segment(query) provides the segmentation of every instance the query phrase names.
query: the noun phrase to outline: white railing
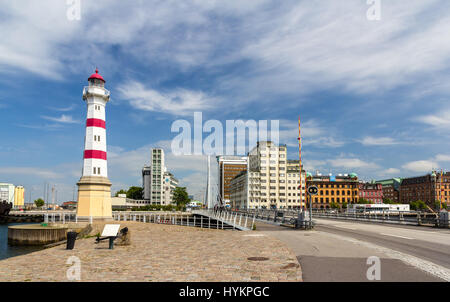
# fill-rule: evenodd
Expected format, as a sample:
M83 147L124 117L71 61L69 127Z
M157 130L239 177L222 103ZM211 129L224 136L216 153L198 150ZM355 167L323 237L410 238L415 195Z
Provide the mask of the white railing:
M173 213L143 212L130 212L118 211L113 213L113 219L117 221L132 221L148 223L175 225L194 227L214 229L233 229L235 228L224 221L222 221L210 216L197 216L190 213Z
M247 230L252 230L255 222L255 215L251 215L250 213L232 212L226 211L204 210L193 210L192 213L209 217L222 223L229 225L232 229Z

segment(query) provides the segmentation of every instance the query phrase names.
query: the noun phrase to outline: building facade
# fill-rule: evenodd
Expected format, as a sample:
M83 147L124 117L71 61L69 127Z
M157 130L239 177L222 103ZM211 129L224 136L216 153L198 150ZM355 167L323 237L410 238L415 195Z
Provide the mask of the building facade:
M423 201L434 209L435 203L439 202L446 203L448 206L450 202L450 172L443 173L431 172L433 173L422 176L407 178L402 179L400 187L400 203L408 203L419 200Z
M375 182L382 185L383 197L384 199L388 199L392 200L394 203L400 203L400 186L402 179L400 178L391 178L393 179L380 180Z
M261 141L248 153L248 168L247 172L242 172L233 179L231 183L231 204L238 208L259 209L293 209L303 207L305 200L305 196L306 176L298 160L287 160L287 150L285 145L278 146L270 141ZM300 172L302 169L302 180L300 180Z
M307 187L316 185L319 191L317 195L312 195L312 207L318 209L328 209L333 207L333 205L342 208L344 204L352 204L358 202L359 194L359 184L357 174L353 173L349 174L340 174L336 176L329 175L325 176L318 174L314 176L308 173L306 182Z
M151 148L151 154L150 165L144 166L142 170L143 192L144 205L147 204L168 205L173 202L173 191L178 185L178 181L173 174L168 171L165 165L165 156L163 148Z
M163 204L167 205L172 204L174 203L173 198L173 194L176 187L178 187L178 181L174 176L173 174L169 172L165 172L164 175L164 180L163 191L164 193Z
M383 189L382 184L379 184L371 182L360 182L359 185L359 198L362 198L376 204L380 204L383 203Z
M248 161L247 163L248 158L240 156L217 156L218 170L218 178L219 194L221 198L225 204L230 202L231 198L231 180L243 171L247 170Z
M0 202L5 201L14 205L14 199L15 187L13 184L5 183L0 183Z
M17 208L22 208L24 207L25 197L25 190L23 186L16 186L14 190L14 207Z

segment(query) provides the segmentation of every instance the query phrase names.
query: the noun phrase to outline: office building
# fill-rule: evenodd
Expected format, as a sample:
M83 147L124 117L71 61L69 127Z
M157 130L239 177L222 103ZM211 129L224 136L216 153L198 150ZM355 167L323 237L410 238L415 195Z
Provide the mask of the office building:
M5 201L14 205L14 199L15 187L13 184L7 183L0 183L0 202Z
M435 208L435 203L440 202L450 205L450 172L442 173L434 171L432 173L422 176L406 178L402 179L400 187L400 203L408 203L419 200L423 201L432 208Z
M174 203L173 198L173 194L176 187L178 187L178 181L174 176L173 174L169 172L165 172L164 175L164 181L163 190L164 194L163 199L163 204L167 205L170 204Z
M16 186L14 190L14 207L17 208L22 208L24 207L25 197L25 191L23 186Z
M231 198L231 180L243 171L247 171L247 157L235 156L218 156L216 157L218 164L218 187L220 197L225 204L229 203Z
M163 148L151 148L151 154L150 165L144 166L142 170L143 188L143 194L144 204L148 204L167 205L172 204L173 191L178 185L178 181L167 169L165 165L165 156Z
M239 208L258 209L294 209L302 207L305 201L304 189L306 185L304 172L301 168L298 160L287 160L287 150L285 145L278 146L270 141L261 141L248 154L248 170L240 173L230 182L231 186L231 204L235 207ZM302 179L300 182L300 170L302 170Z
M382 185L383 198L391 200L395 203L399 203L400 201L400 186L402 179L400 178L390 178L392 179L380 180L375 182Z
M346 174L338 174L337 176L329 175L324 176L319 173L315 175L308 173L306 179L306 183L307 187L311 186L315 186L319 189L318 195L312 195L312 207L318 209L328 209L333 207L342 207L349 204L357 203L359 198L359 192L358 194L359 186L358 177L356 173Z

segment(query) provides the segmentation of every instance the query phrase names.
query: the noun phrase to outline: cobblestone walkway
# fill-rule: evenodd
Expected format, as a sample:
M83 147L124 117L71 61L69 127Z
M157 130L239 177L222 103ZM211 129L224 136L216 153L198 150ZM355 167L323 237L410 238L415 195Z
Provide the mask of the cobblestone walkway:
M211 281L221 282L238 281L269 281L302 281L301 269L295 256L285 245L276 239L255 231L251 232L212 230L189 227L133 222L120 222L121 228L127 225L130 230L132 244L128 246L115 246L114 250L109 250L107 239L99 244L94 244L95 238L76 240L75 250L66 250L64 245L0 261L0 281L67 281L66 272L70 267L66 262L70 256L77 256L81 262L81 281L178 281L182 282ZM249 261L248 257L268 257L267 261Z

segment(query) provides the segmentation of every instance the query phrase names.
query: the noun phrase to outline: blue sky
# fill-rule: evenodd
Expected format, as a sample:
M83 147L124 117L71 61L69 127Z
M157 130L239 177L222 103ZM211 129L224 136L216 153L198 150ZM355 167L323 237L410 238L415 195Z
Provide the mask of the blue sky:
M296 138L298 114L303 120L303 158L306 169L326 173L356 172L365 180L426 174L433 168L449 169L450 91L450 5L449 1L381 0L381 21L368 21L365 14L369 7L364 0L334 1L138 1L81 1L81 20L68 21L66 2L57 0L39 1L2 1L0 11L0 109L2 142L0 146L0 181L26 186L26 201L42 196L45 181L57 185L59 202L72 199L74 185L80 177L84 136L85 107L81 97L89 75L98 67L111 93L111 100L107 107L108 155L109 176L115 190L141 184L141 167L149 161L150 148L157 145L166 148L168 166L192 194L201 194L205 179L206 159L200 156L177 157L170 153L170 142L177 135L169 131L173 122L179 119L192 120L194 111L203 112L203 120L216 119L225 123L226 119L280 120L280 143L286 143L291 158L297 158Z

